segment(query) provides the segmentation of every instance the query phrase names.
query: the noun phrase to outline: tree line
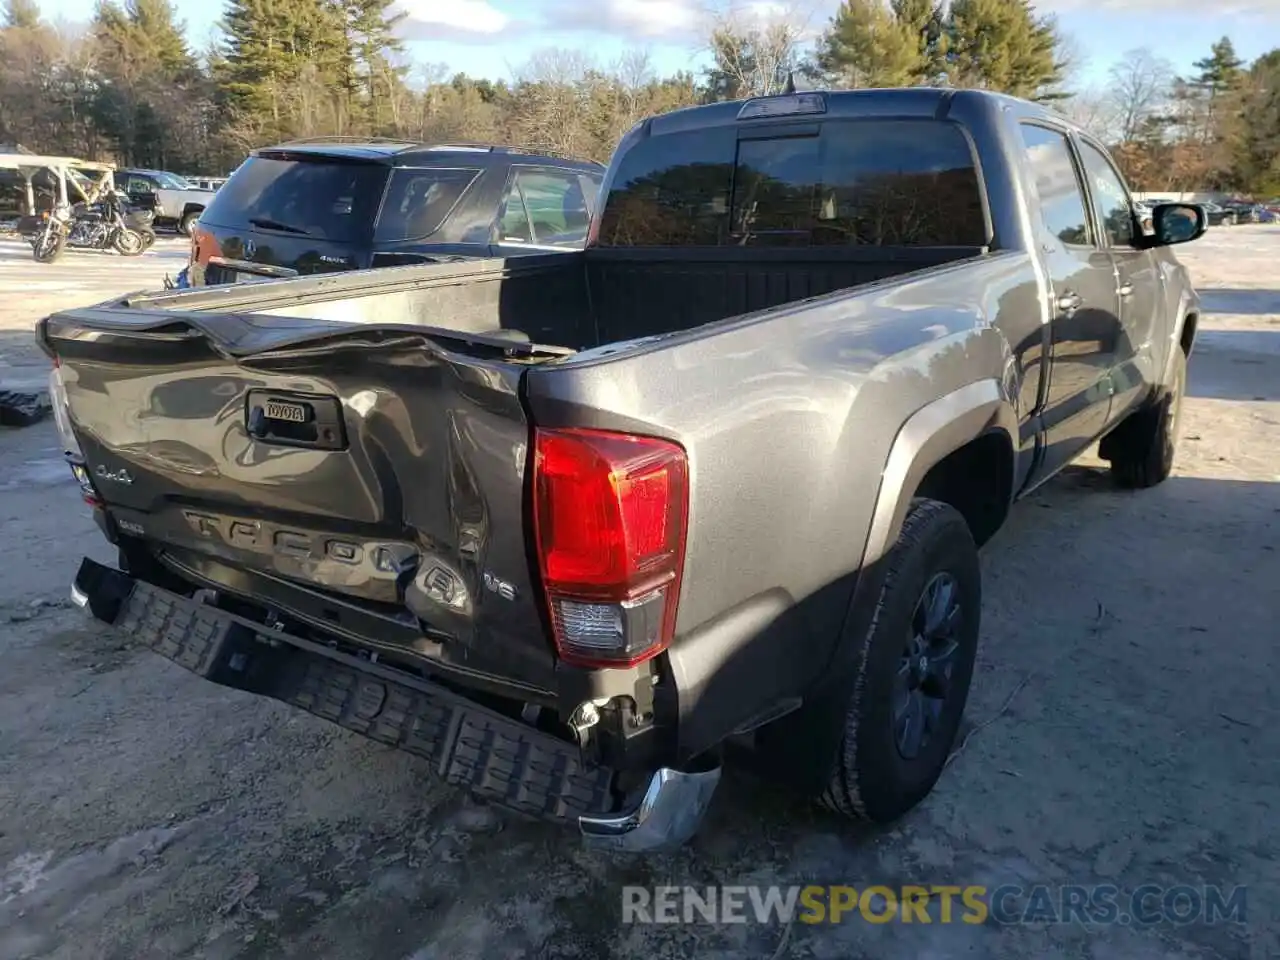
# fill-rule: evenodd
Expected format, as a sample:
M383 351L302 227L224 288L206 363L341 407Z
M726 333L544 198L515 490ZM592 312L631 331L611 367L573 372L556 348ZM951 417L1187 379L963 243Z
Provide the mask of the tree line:
M657 76L646 54L636 51L607 66L579 53L549 48L536 54L507 81L451 74L443 65L413 64L405 55L393 0L227 0L218 40L194 50L170 0L99 0L90 23L78 29L42 20L35 0L4 0L0 28L0 141L37 150L201 174L230 171L252 147L311 135L384 136L426 141L508 142L606 161L621 134L646 116L698 103L780 92L789 84L846 88L927 85L992 89L1047 102L1111 144L1135 188L1157 190L1214 188L1280 194L1280 48L1246 65L1224 37L1185 78L1148 50L1134 50L1113 68L1105 93L1080 89L1073 83L1078 57L1052 17L1041 15L1030 0L845 0L814 38L796 16L745 17L726 7L706 21L704 43L711 64L704 71Z

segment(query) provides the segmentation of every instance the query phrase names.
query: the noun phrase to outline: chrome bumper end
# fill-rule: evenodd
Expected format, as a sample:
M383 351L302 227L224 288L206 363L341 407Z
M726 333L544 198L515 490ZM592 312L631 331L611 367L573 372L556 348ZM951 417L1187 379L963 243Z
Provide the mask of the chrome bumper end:
M627 813L603 815L581 815L578 821L581 834L588 847L635 853L643 853L674 849L688 841L696 832L710 803L720 778L719 767L707 771L688 773L662 767L654 773L639 806Z

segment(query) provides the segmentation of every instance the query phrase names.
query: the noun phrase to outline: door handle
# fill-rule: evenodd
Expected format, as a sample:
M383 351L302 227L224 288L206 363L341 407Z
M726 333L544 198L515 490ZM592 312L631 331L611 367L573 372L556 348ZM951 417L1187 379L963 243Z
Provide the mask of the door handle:
M1058 297L1056 303L1059 310L1066 313L1074 312L1081 306L1083 301L1079 294L1072 292L1068 292Z
M1132 295L1134 291L1134 287L1132 283L1125 283L1119 287L1119 294L1122 298L1126 298Z

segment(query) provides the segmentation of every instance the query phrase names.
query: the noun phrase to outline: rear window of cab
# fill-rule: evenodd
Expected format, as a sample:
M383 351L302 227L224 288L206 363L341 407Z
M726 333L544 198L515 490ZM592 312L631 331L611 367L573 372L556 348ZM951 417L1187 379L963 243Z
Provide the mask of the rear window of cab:
M679 246L982 246L988 241L985 208L974 151L964 131L955 123L926 119L849 119L796 126L799 135L747 136L734 124L641 139L622 159L602 212L598 246Z

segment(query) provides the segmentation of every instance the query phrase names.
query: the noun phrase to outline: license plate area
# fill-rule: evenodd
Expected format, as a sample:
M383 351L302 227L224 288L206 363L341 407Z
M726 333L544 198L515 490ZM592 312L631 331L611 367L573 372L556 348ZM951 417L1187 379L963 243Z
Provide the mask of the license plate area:
M249 391L246 401L245 423L248 434L259 442L276 445L326 450L343 450L348 446L341 404L338 398L326 395L258 390Z

